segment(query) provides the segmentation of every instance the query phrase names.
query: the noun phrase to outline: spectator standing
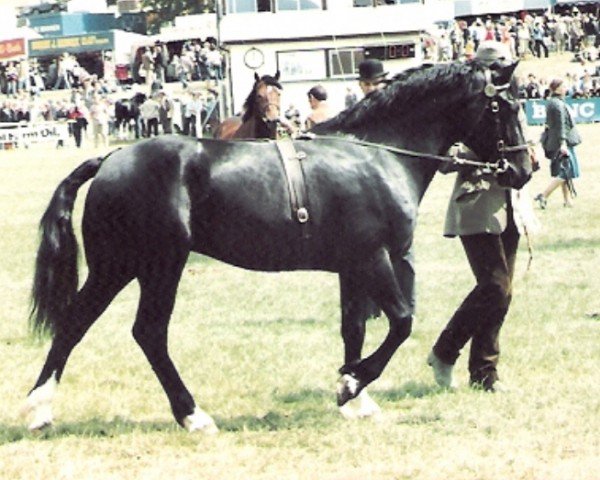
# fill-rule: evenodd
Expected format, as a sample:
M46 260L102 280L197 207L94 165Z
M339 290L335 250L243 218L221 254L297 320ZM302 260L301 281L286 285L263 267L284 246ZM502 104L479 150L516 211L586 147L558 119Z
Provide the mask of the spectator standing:
M162 130L163 134L168 134L173 133L173 126L174 104L173 100L168 96L164 90L160 90L158 93L159 111L159 117Z
M202 136L202 132L198 132L197 127L198 120L200 119L203 106L203 103L200 97L200 93L196 91L192 91L189 95L183 106L183 134L199 138Z
M7 96L12 96L16 97L18 89L18 79L19 73L17 68L13 61L8 63L5 74L6 76L6 80L7 84L6 91Z
M540 20L535 20L532 29L532 39L534 44L534 48L535 54L538 58L542 58L542 50L544 51L544 55L547 59L549 55L548 47L545 42L545 33L544 28Z
M109 146L109 121L110 119L109 106L106 98L96 93L93 97L90 109L90 116L92 123L92 129L95 149L99 146L99 140L102 139L102 146L107 147Z
M86 110L84 106L80 103L75 103L68 113L68 119L70 120L71 128L75 141L77 147L80 148L81 147L83 130L87 129L88 122L86 116Z
M208 66L210 79L216 80L217 81L222 80L222 65L223 59L221 54L217 47L212 43L210 43L206 55L206 61Z
M158 135L158 127L160 115L160 106L155 97L155 96L150 95L144 102L140 107L140 112L145 124L145 135L143 136L149 137Z
M546 157L550 159L550 166L552 179L544 191L535 197L540 208L545 209L547 204L547 199L556 189L561 188L563 196L563 206L571 207L575 192L572 181L580 176L579 164L574 147L581 143L581 138L564 100L566 89L562 79L553 79L550 83L550 98L546 103L546 128L542 142Z
M142 55L141 62L141 71L145 80L145 84L150 88L154 80L154 57L152 51L150 47L146 47Z

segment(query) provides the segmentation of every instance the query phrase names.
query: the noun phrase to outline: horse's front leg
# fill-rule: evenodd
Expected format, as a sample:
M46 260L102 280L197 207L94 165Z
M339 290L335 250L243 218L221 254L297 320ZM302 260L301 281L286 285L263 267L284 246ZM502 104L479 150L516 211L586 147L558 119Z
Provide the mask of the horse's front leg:
M373 304L366 294L365 288L361 281L362 275L357 272L353 274L340 274L341 307L342 311L341 333L344 343L345 354L344 365L339 371L342 375L338 383L337 392L340 413L347 419L370 417L380 413L380 409L364 388L358 391L358 380L351 375L343 372L347 367L360 364L365 335L366 320L371 316L373 309Z
M360 396L362 390L370 383L380 376L392 356L398 348L410 334L412 326L412 319L413 305L403 296L401 284L407 283L399 280L387 250L382 247L367 265L363 265L366 281L366 293L383 309L389 320L389 332L379 348L367 358L357 361L346 357L346 364L341 368L342 377L338 394L338 405L342 406L350 400ZM364 339L364 321L363 323L362 339Z

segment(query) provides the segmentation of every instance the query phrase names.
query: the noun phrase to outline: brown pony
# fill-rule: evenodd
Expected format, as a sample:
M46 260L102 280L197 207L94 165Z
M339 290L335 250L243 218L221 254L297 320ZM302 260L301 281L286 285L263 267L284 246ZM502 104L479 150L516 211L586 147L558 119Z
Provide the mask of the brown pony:
M255 72L255 82L252 90L245 101L243 107L244 115L227 118L215 129L214 139L239 139L276 138L277 126L280 115L280 96L282 87L279 82L280 72L276 71L275 76L265 75L261 77Z

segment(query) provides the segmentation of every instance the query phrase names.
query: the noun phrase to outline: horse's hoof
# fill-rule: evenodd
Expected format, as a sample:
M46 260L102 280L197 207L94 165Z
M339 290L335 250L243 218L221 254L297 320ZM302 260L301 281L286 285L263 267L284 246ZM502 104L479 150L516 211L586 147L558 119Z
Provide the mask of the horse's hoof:
M359 380L353 376L349 374L345 374L338 380L337 391L337 403L340 408L350 400L356 397L359 391Z
M215 434L219 432L219 430L214 421L209 415L200 408L196 407L193 413L185 418L183 421L183 426L190 432L201 432L205 434Z
M352 399L339 408L340 413L345 419L350 420L369 418L373 418L377 419L380 418L381 409L377 403L370 397L365 387L356 398Z

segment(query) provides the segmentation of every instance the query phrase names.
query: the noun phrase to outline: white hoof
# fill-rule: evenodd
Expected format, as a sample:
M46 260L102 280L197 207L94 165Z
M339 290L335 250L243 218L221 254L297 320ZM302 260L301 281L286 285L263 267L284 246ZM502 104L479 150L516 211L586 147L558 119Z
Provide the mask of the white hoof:
M381 413L381 409L377 403L369 396L366 389L363 389L359 395L339 408L340 413L345 419L350 420L366 418L375 418L379 417Z
M215 434L219 431L213 419L205 412L201 408L196 407L193 414L186 417L183 422L184 426L189 432L193 432L200 431L207 434Z
M24 406L21 411L21 415L32 419L28 427L30 431L37 431L52 425L53 421L52 406L52 401L55 394L57 383L55 376L52 376L45 384L32 391L27 398Z

